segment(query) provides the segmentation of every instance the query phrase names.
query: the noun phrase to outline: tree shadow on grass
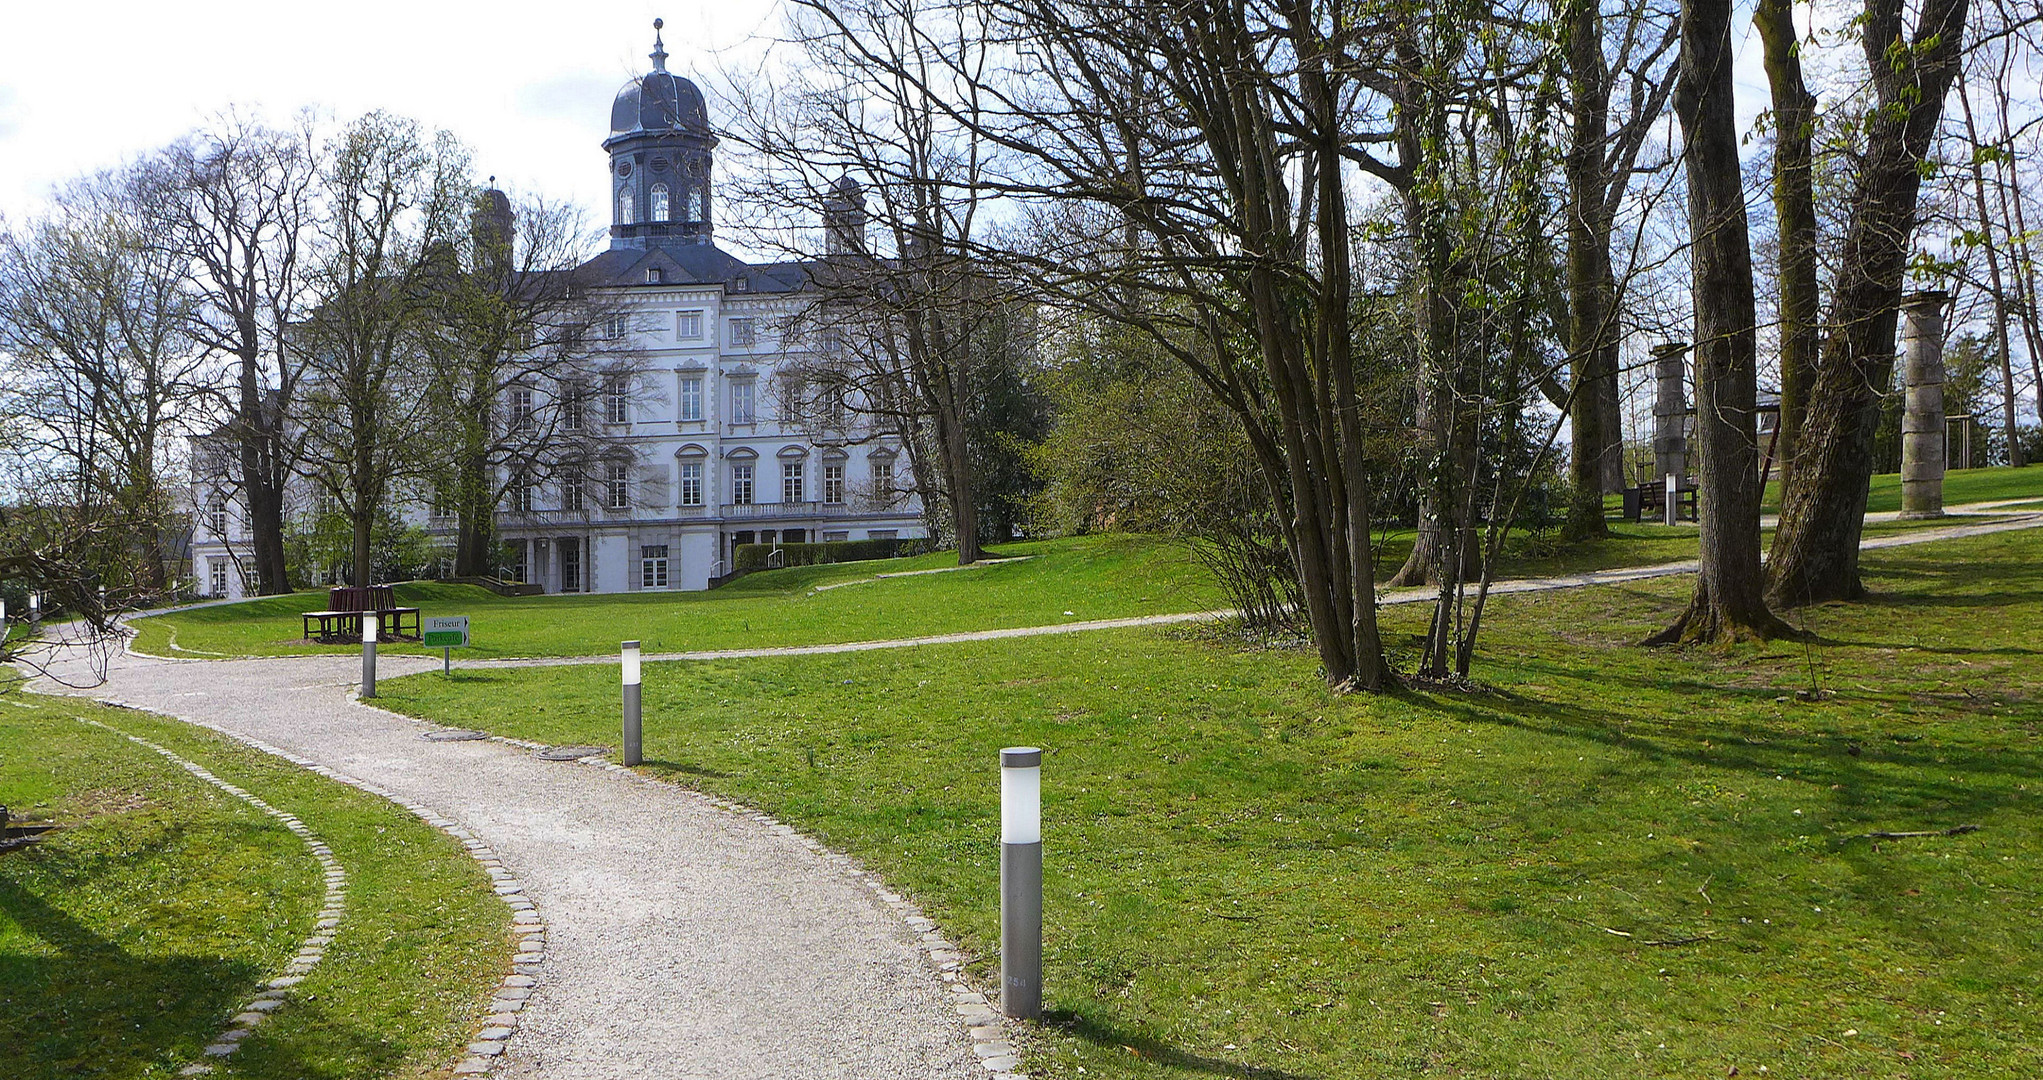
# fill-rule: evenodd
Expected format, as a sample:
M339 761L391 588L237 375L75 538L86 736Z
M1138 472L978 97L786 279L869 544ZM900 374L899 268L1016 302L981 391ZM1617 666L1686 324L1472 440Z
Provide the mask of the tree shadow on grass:
M1147 1036L1136 1035L1084 1014L1066 1010L1047 1010L1043 1017L1043 1024L1057 1027L1078 1038L1112 1050L1131 1051L1146 1061L1168 1068L1180 1069L1241 1080L1322 1080L1322 1078L1275 1068L1248 1065L1193 1053Z
M213 956L181 955L140 959L9 877L0 874L0 913L48 949L34 954L0 954L0 1044L10 1048L0 1071L13 1080L133 1075L152 1065L170 1065L195 1057L233 1009L265 976L255 964Z

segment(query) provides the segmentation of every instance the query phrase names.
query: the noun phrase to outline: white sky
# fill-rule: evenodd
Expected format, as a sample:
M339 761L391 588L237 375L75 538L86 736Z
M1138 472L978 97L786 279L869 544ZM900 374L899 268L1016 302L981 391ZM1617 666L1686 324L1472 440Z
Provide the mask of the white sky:
M591 209L605 204L606 159L601 148L613 95L628 79L649 69L654 16L663 16L669 69L685 74L714 67L715 54L779 25L774 0L728 0L683 5L662 0L589 0L573 3L346 0L340 3L220 2L0 0L0 212L15 220L37 210L54 184L118 163L171 141L231 105L279 121L310 105L343 119L380 107L453 132L472 148L478 178L494 174L507 189L572 199Z

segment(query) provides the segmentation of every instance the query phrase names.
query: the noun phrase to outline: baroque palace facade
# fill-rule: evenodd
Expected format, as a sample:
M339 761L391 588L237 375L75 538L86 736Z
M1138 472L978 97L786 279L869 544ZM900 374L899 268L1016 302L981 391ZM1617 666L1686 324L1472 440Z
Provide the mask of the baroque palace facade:
M699 87L665 69L666 53L656 39L653 70L627 84L615 97L607 139L612 222L609 247L580 269L611 293L619 312L600 332L627 336L641 359L636 393L607 395L595 408L611 442L630 447L632 459L572 490L559 484L515 487L498 514L498 530L507 547L505 573L555 593L693 590L729 572L737 545L920 537L925 533L907 457L895 436L828 427L772 392L780 368L801 366L806 346L778 334L812 298L808 263L748 264L714 245L713 151L716 144ZM193 571L202 594L236 599L252 591L241 569L248 547L245 519L234 499L203 489L194 492ZM400 508L400 518L451 538L454 524L420 498Z

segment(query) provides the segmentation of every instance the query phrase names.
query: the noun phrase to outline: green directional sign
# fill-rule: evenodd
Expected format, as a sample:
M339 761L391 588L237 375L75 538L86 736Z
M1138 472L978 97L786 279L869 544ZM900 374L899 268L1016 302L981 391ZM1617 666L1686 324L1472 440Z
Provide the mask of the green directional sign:
M426 647L467 647L469 643L469 619L465 616L427 618L423 620L421 644Z

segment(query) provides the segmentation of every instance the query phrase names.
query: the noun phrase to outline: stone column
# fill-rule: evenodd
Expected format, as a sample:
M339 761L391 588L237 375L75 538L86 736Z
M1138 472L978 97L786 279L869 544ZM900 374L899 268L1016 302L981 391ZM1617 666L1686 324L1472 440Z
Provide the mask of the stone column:
M1650 483L1663 485L1665 476L1685 477L1687 462L1687 424L1688 408L1685 392L1687 343L1665 343L1653 349L1657 388L1654 410L1654 440L1655 471Z
M1942 348L1946 294L1939 291L1922 291L1905 296L1902 303L1901 353L1905 376L1905 406L1902 427L1902 519L1936 518L1943 515L1943 482L1946 465L1946 439L1943 391L1945 376Z

